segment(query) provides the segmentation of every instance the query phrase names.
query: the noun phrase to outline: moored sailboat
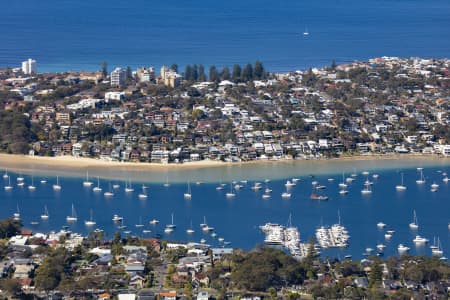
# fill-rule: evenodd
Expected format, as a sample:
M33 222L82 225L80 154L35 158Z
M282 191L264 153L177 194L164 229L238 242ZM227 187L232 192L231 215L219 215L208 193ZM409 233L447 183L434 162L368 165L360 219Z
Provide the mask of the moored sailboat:
M191 199L192 195L191 190L190 183L188 180L188 186L187 190L184 194L184 198L187 199Z
M44 207L44 212L45 213L41 214L41 218L42 220L46 220L50 217L49 216L48 210L46 204Z
M61 185L59 183L59 178L57 175L56 180L56 184L53 184L53 190L57 191L61 190Z
M90 219L85 221L85 225L88 226L92 226L96 225L96 223L93 219L93 217L92 208L90 211Z
M76 222L77 220L77 218L74 206L72 203L71 214L72 215L67 216L66 219L67 222Z
M83 183L83 186L88 187L92 186L93 183L90 181L89 182L89 178L88 171L86 171L86 179Z
M407 187L404 184L404 180L403 176L404 176L402 172L401 175L401 184L397 185L396 186L396 190L399 191L405 191Z
M419 226L418 223L415 209L413 212L413 223L412 221L409 225L409 228L413 230L417 230Z

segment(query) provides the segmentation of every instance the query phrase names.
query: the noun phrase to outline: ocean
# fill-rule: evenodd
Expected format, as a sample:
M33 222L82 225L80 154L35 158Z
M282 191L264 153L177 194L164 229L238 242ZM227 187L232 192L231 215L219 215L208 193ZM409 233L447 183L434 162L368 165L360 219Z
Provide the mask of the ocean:
M450 231L447 226L450 221L449 184L443 183L444 173L450 170L448 160L424 161L418 160L363 161L323 164L316 162L316 172L307 164L284 164L239 166L235 168L222 167L192 171L193 177L184 175L184 182L177 176L178 170L168 171L166 176L160 174L158 180L140 180L130 172L127 178L119 174L98 180L103 191L97 194L90 188L83 187L84 175L67 177L60 173L58 179L62 187L60 191L53 191L52 186L56 181L55 174L31 173L9 173L13 187L11 191L0 190L1 207L0 218L10 217L19 209L23 224L37 232L46 232L68 226L70 230L86 234L97 228L103 229L110 239L117 230L124 236L161 237L166 240L199 242L203 239L212 246L227 246L250 250L265 240L258 227L268 222L286 225L291 214L293 225L299 228L302 241L306 242L319 226L337 224L339 214L341 223L347 228L351 237L349 248L322 250L322 255L344 259L345 254L361 259L367 247L375 249L378 242L387 245L385 256L397 255L397 246L401 243L411 248L410 253L432 255L428 246L439 236L446 256L450 250ZM310 199L314 180L327 187L320 192L329 197L329 201L315 201ZM346 178L356 173L355 180L349 186L349 193L343 196L338 193L338 184L342 181L343 171ZM291 199L283 199L280 194L286 190L285 182L293 177L301 179L296 186L291 188ZM226 198L233 180L244 186L236 192L236 198ZM417 234L430 239L428 245L416 247L412 241ZM207 224L215 228L216 237L202 231L199 225L206 219ZM373 182L371 195L361 195L366 178ZM66 216L71 215L72 204L78 218L77 223L66 223ZM410 230L409 225L413 220L413 211L416 211L419 227L418 231ZM419 177L418 166L422 167L426 183L420 186L415 182ZM176 228L172 234L164 233L165 225L172 223L172 216ZM401 181L402 172L407 190L399 193L395 188ZM262 199L263 190L267 187L274 191L269 199ZM89 169L90 180L97 186L96 169ZM93 219L98 223L92 227L85 226L84 221L90 219L91 210ZM46 221L39 219L47 205L50 218ZM250 188L256 181L261 182L263 188L259 192ZM148 198L142 200L138 196L145 184ZM115 213L124 218L122 223L113 223L112 218ZM395 230L393 237L387 241L384 236L386 230ZM17 187L17 177L24 177L25 187ZM192 198L188 201L183 195L190 185ZM127 194L123 188L131 183L135 191ZM431 183L436 183L440 186L437 192L430 192ZM103 192L111 190L116 194L110 198L104 197ZM33 179L36 190L30 191L27 187ZM383 230L377 227L379 221L388 225ZM148 223L154 218L161 222L155 226ZM192 226L196 233L189 235L185 231ZM223 190L215 189L221 182L224 186ZM219 236L231 244L218 241ZM1 179L3 185L8 184L8 179ZM44 185L39 182L44 178L48 181ZM121 185L116 190L111 187L116 184ZM40 223L36 225L31 225L32 220ZM120 224L128 227L124 229L119 229ZM162 186L167 181L171 186ZM363 175L363 171L367 171L370 175ZM151 230L150 234L142 231ZM144 227L136 226L143 223Z
M331 64L333 59L341 63L381 56L424 57L450 57L450 2L446 0L345 0L299 1L238 0L220 1L195 0L191 1L158 1L136 0L130 2L115 0L77 1L71 0L16 0L1 4L0 13L0 67L20 67L20 62L30 57L37 60L39 72L78 70L99 70L103 61L107 61L110 70L116 66L155 66L158 70L163 65L177 63L182 71L186 64L229 66L261 60L269 71L288 71ZM302 35L305 31L309 32L308 36Z

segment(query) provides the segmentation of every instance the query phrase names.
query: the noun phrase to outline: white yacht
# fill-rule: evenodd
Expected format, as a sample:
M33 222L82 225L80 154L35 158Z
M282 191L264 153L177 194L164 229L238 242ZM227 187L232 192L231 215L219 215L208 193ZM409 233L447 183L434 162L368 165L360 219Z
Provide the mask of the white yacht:
M50 217L49 216L48 210L46 205L44 208L44 212L45 213L41 214L41 218L42 220L46 220Z
M425 179L423 175L423 170L422 168L418 168L418 169L420 173L420 175L419 179L416 180L416 183L419 184L423 184L425 183Z
M425 244L429 242L429 240L425 238L418 235L417 234L413 240L413 242L417 245Z
M262 187L260 182L256 182L252 185L251 189L255 191L257 191L261 189Z
M20 219L20 213L18 203L17 205L17 209L15 213L13 215L13 219L17 221L21 220Z
M36 190L36 187L34 185L34 178L32 175L31 185L28 186L28 188L31 192L32 191Z
M75 211L74 206L72 203L71 215L66 217L66 221L69 222L76 222L77 220L76 212Z
M348 187L348 186L345 182L345 176L343 172L342 175L342 182L338 184L339 188L344 189Z
M192 227L192 220L191 222L190 229L189 227L186 231L187 234L193 234L195 232L193 228Z
M138 198L142 200L144 200L148 198L147 192L146 191L147 189L148 188L143 185L142 187L142 191L143 192L139 193Z
M432 255L437 257L441 257L443 256L443 252L439 237L438 236L436 248L432 249Z
M86 226L92 226L96 225L96 223L93 219L92 210L90 210L90 219L85 221L86 222L84 222Z
M348 194L348 190L344 188L342 188L339 190L339 193L340 195L344 195Z
M40 182L42 184L46 184L47 182L47 180L45 179L41 179Z
M402 244L399 244L398 249L399 254L403 254L408 252L410 249L410 248Z
M176 228L176 225L174 223L174 215L172 212L171 217L171 224L166 225L166 228L170 228L172 229Z
M142 217L140 217L139 220L140 220L138 224L135 224L135 227L140 228L144 227L144 224L142 222Z
M290 181L291 180L287 180L285 184L285 187L289 188L295 186L296 184L295 183Z
M111 187L111 182L109 185L109 191L104 192L104 196L108 198L111 197L115 196L114 195L113 191Z
M401 183L400 185L396 185L396 190L399 191L404 191L408 188L404 185L403 173L401 173Z
M386 227L386 224L382 222L378 222L377 225L377 227L381 229Z
M362 191L361 189L361 194L366 195L371 194L372 192L370 188L370 185L365 185L365 187Z
M119 222L123 220L123 217L118 216L120 215L114 214L112 218L112 221L115 222Z
M9 176L7 172L7 169L5 169L5 173L3 175L3 179L5 179L9 178Z
M61 185L59 183L59 177L57 176L56 184L53 184L53 190L57 191L61 190Z
M148 222L153 225L157 225L159 222L159 220L155 219L153 219Z
M134 192L134 189L131 184L131 179L128 187L127 181L125 184L125 192L128 193Z
M88 170L86 173L86 179L83 183L83 186L88 187L92 186L93 182L89 181L89 179Z
M8 177L8 184L4 186L5 191L9 191L13 189L13 185L12 187L10 180L10 178L8 175L7 179Z
M202 228L206 226L207 226L206 218L204 215L203 219L203 223L201 223L198 225Z
M233 192L233 186L234 185L230 184L230 192L227 192L226 195L227 198L233 198L237 195Z
M165 187L169 187L170 185L168 177L168 174L166 174L166 182L162 185Z
M395 231L393 230L390 230L386 231L386 232L384 236L385 236L385 239L389 240L393 235Z
M147 194L143 193L140 193L138 196L139 199L144 200L148 198Z
M413 230L417 230L419 226L418 223L415 209L413 212L413 223L412 221L409 225L409 228Z
M438 184L435 182L434 181L432 185L431 183L431 189L438 189L439 188L439 184Z
M376 245L376 247L379 251L383 251L386 247L386 245L380 243Z
M262 199L270 199L271 197L271 195L266 193L265 192L262 196Z
M287 199L291 198L291 193L287 192L283 192L281 195L281 196L283 199Z
M97 186L93 188L93 192L101 192L102 190L101 186L100 188L99 177L97 177Z
M191 199L192 197L191 189L190 184L190 182L188 182L188 186L187 190L184 194L184 198L187 199Z

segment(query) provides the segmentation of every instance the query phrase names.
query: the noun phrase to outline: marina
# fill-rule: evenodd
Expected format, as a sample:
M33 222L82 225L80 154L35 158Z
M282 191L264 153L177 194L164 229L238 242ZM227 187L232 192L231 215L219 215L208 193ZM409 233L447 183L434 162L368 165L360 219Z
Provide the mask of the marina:
M271 223L267 223L264 225L259 226L260 230L265 234L264 244L272 246L281 246L296 258L300 259L306 256L308 248L306 244L300 242L300 233L297 227L292 226L291 219L290 215L287 227L277 224Z
M360 172L371 169L366 167L353 171L352 181L342 180L343 174L329 172L312 176L302 173L284 178L270 178L270 188L267 174L262 173L260 178L238 175L227 184L194 180L202 183L191 185L187 182L172 180L170 186L164 186L165 176L159 182L140 180L134 180L142 189L142 193L152 191L152 197L144 198L135 193L125 191L125 187L131 187L129 182L120 186L112 186L120 180L100 177L92 186L84 185L86 173L79 177L65 177L61 171L58 176L31 174L18 175L10 170L2 181L3 188L9 186L10 182L17 182L17 177L22 177L26 187L34 182L35 190L14 186L10 189L0 189L3 206L0 217L11 217L20 212L20 221L35 232L49 232L67 226L70 231L86 234L94 230L102 230L111 237L116 230L124 236L156 237L183 241L204 242L218 247L226 245L239 248L250 249L263 241L274 246L279 246L296 256L304 255L307 247L300 242L300 227L303 242L313 237L323 255L335 257L351 256L356 259L367 254L366 248L375 249L386 256L399 254L398 245L410 248L408 254L440 255L445 256L449 248L449 203L446 196L450 187L443 182L444 174L437 172L446 168L426 167L423 171L428 182L441 182L438 191L431 192L428 185L415 184L418 172L415 167L392 170L376 170L380 177L374 178L370 186L374 193L370 198L361 195L360 190L368 178ZM319 189L314 189L314 193L326 191L329 201L310 201L311 186L324 186ZM318 226L322 221L336 219L337 210L345 221L345 227L339 224ZM107 197L92 190L93 185L109 187L109 191L114 191L114 197ZM271 234L261 237L259 226L272 221ZM408 189L400 193L395 189L402 174ZM285 223L286 218L292 211L296 214L290 225ZM432 237L439 237L439 251L423 245L437 246ZM348 192L344 198L339 193L343 181ZM62 190L52 190L57 181L64 183ZM183 197L187 192L197 195L189 200ZM97 177L95 170L89 170L90 176ZM286 189L287 180L295 184ZM222 175L218 178L229 178L232 174ZM197 231L195 223L203 223ZM178 177L171 172L170 178ZM221 185L225 189L215 189ZM226 196L232 192L234 197ZM95 221L90 215L92 210ZM171 223L171 214L175 217ZM161 226L158 220L163 220Z

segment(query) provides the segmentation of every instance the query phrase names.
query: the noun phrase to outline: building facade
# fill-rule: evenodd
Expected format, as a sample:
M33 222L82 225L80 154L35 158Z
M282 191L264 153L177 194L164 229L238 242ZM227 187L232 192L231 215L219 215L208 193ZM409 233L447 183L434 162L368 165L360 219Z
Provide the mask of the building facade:
M126 76L126 71L123 69L119 67L116 68L116 69L112 71L110 75L111 81L111 86L120 86L124 84L125 84Z
M22 62L22 71L23 73L28 75L31 74L36 74L37 72L37 65L36 61L30 58L27 60Z

